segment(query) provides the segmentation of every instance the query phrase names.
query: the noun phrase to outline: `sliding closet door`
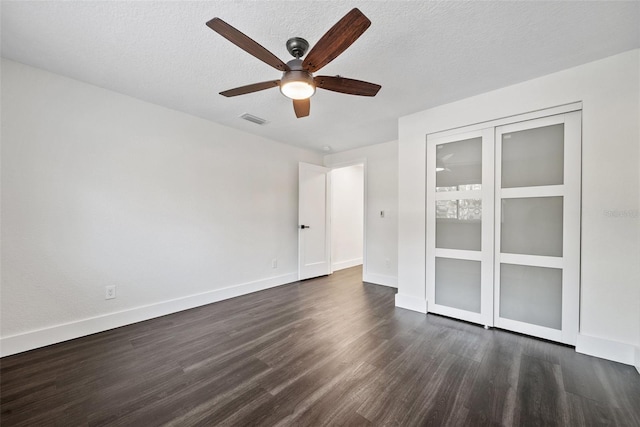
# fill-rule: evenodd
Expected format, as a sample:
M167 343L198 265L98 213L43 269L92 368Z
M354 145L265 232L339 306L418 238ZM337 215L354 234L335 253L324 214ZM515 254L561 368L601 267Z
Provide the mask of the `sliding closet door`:
M494 149L494 128L445 137L427 137L427 287L428 311L490 326L493 321L493 264L494 178L493 171Z
M494 319L495 326L551 340L575 345L578 330L580 227L580 192L581 120L580 111L497 127L495 134L496 148L495 179L495 296Z

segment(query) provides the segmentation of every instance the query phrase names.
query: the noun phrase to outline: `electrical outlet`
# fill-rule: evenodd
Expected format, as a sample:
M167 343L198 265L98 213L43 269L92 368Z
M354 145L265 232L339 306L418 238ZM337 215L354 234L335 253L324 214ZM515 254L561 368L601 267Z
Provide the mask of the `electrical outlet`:
M276 269L278 266L278 262L277 258L274 258L272 261L272 268Z
M116 298L116 286L114 285L110 285L112 286L106 286L105 289L105 299L112 299Z

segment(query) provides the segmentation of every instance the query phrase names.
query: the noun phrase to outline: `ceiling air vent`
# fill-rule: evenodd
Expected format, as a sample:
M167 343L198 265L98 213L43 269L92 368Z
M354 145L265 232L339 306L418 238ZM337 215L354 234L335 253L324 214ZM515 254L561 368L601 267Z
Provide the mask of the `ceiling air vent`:
M246 113L245 113L240 116L240 118L259 125L263 125L268 122L266 120L256 116Z

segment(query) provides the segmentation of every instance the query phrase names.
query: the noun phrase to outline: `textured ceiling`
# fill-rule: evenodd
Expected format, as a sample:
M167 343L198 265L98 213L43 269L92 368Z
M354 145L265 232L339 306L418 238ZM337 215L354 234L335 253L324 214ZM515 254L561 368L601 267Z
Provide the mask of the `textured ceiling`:
M320 150L328 144L334 152L397 139L397 118L408 114L636 48L640 47L640 2L580 2L500 1L476 2L386 1L273 1L145 2L1 1L2 56L154 103L293 145ZM375 98L351 96L320 90L312 98L310 117L296 120L290 100L281 95L277 88L233 98L223 98L217 92L251 83L281 78L278 71L255 59L205 26L207 20L217 16L239 29L286 62L291 58L285 48L285 40L296 35L307 39L312 45L352 7L358 7L373 24L347 51L319 72L324 75L338 75L382 84L382 88ZM237 118L246 112L268 120L262 127Z

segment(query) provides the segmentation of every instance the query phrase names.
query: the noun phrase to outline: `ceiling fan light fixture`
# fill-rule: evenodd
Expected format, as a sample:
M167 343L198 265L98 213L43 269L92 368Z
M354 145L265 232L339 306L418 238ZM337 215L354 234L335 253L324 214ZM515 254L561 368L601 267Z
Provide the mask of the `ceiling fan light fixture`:
M283 76L280 83L280 90L283 95L294 100L300 100L307 99L314 95L316 88L313 78L309 73L302 71L286 71Z

